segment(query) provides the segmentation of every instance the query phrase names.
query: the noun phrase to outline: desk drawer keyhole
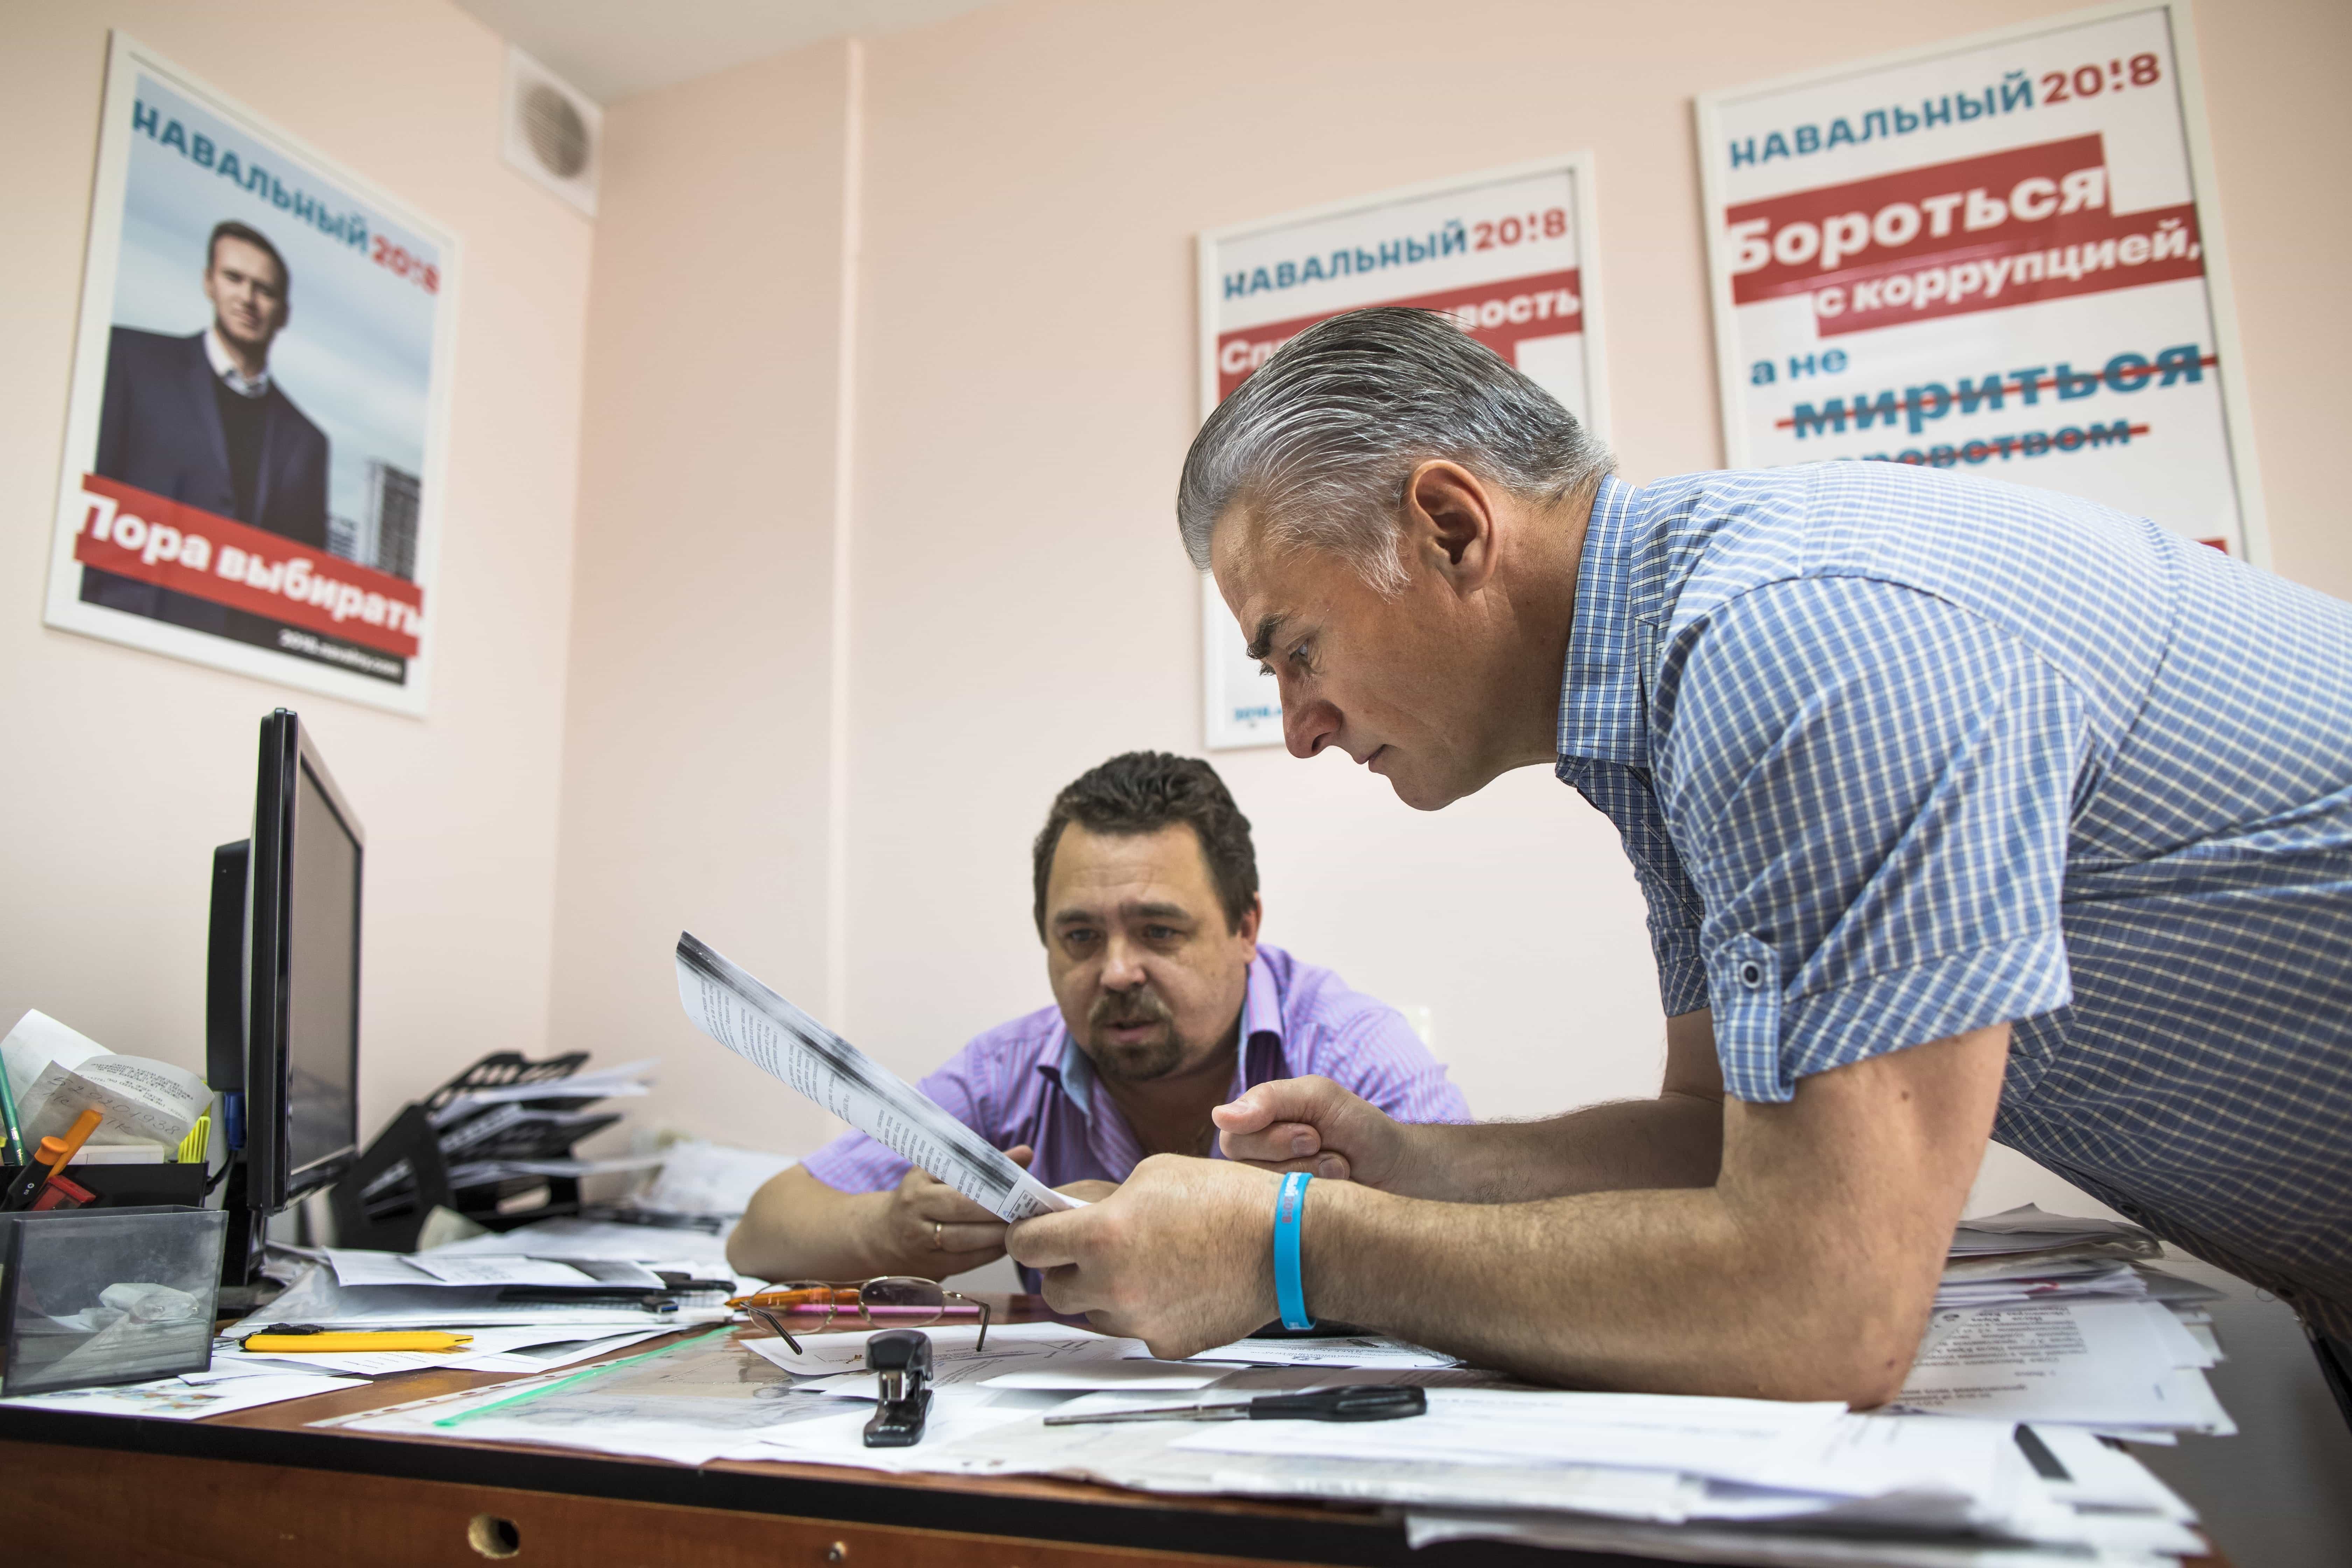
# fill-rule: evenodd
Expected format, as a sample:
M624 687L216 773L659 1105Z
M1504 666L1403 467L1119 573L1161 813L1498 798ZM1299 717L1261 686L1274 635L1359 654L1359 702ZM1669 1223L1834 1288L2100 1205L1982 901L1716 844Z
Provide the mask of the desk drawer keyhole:
M512 1521L483 1512L473 1517L467 1526L467 1542L479 1556L494 1559L514 1558L520 1554L520 1531Z

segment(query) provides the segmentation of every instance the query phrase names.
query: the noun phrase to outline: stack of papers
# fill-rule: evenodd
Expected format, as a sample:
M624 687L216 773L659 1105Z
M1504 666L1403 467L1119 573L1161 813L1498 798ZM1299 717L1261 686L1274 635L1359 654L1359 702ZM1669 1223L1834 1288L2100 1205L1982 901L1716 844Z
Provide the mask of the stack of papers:
M1476 1387L1433 1387L1426 1416L1385 1423L1157 1423L1045 1426L1043 1415L1240 1398L1272 1388L1322 1386L1340 1379L1328 1369L1150 1363L1127 1342L1048 1324L992 1331L985 1355L971 1352L970 1327L933 1331L941 1370L924 1442L908 1450L864 1447L874 1379L858 1370L865 1334L810 1336L797 1357L777 1342L720 1335L582 1383L542 1378L322 1423L358 1430L552 1444L699 1464L724 1458L979 1476L1049 1474L1170 1494L1227 1493L1402 1507L1415 1542L1478 1536L1727 1562L1948 1564L2098 1563L2105 1568L2151 1568L2204 1550L2189 1510L2129 1458L2079 1429L1943 1417L1849 1414L1840 1405ZM1360 1368L1347 1381L1432 1378L1449 1370Z
M1427 1349L1376 1335L1239 1342L1179 1363L1155 1360L1142 1343L1060 1323L996 1324L985 1340L971 1321L929 1326L938 1373L926 1437L913 1449L866 1449L861 1438L876 1391L862 1331L802 1336L800 1348L721 1328L580 1372L578 1365L686 1322L589 1321L613 1306L498 1302L498 1292L528 1279L535 1295L635 1279L663 1248L714 1241L695 1234L567 1220L413 1256L338 1252L258 1317L357 1327L467 1326L475 1342L454 1353L265 1358L223 1350L210 1373L131 1389L47 1396L47 1406L191 1415L346 1385L347 1378L434 1365L533 1373L499 1385L321 1422L359 1430L557 1445L698 1465L726 1458L974 1476L1054 1475L1168 1494L1237 1494L1381 1505L1402 1511L1413 1543L1474 1537L1655 1557L1780 1564L2158 1568L2205 1550L2189 1509L2106 1436L2160 1441L2181 1430L2231 1430L2202 1374L2218 1356L2199 1288L2153 1269L2145 1233L2026 1212L1964 1226L1922 1352L1898 1405L1862 1414L1837 1405L1538 1390ZM1045 1415L1157 1407L1365 1383L1419 1384L1429 1391L1425 1415L1378 1423L1147 1422L1045 1426Z
M2039 1423L2064 1423L2133 1440L2168 1443L2182 1430L2221 1436L2235 1431L2203 1373L2223 1358L2207 1306L2220 1292L2151 1266L2162 1248L2147 1231L2116 1222L2047 1215L2030 1205L1964 1223L1958 1229L1918 1359L1894 1409Z
M337 1252L333 1266L311 1267L281 1295L229 1330L237 1338L278 1322L308 1323L341 1331L529 1327L603 1328L608 1335L634 1329L671 1329L724 1321L731 1316L720 1291L657 1299L658 1281L639 1298L635 1280L607 1285L587 1276L585 1268L610 1266L582 1258L557 1265L577 1277L544 1285L524 1282L540 1279L551 1259L446 1259L438 1253L410 1255ZM430 1261L455 1279L441 1279L412 1259Z
M931 1327L938 1376L925 1440L911 1449L866 1449L861 1438L877 1384L863 1364L867 1332L803 1336L798 1352L779 1340L720 1334L624 1365L609 1379L534 1380L329 1422L351 1428L556 1444L698 1464L724 1458L979 1476L1055 1475L1169 1494L1240 1494L1389 1505L1404 1510L1414 1543L1469 1536L1731 1563L2158 1566L2205 1550L2191 1510L2134 1460L2083 1426L1894 1413L1853 1414L1839 1405L1536 1390L1381 1337L1244 1344L1176 1363L1153 1360L1140 1343L1056 1323L998 1325L980 1351L976 1324ZM1430 1390L1426 1415L1379 1424L1156 1422L1045 1426L1044 1415L1215 1402L1351 1383L1412 1383ZM1351 1366L1301 1360L1312 1349ZM2087 1302L2138 1311L2155 1302ZM2094 1318L2095 1341L2116 1331Z

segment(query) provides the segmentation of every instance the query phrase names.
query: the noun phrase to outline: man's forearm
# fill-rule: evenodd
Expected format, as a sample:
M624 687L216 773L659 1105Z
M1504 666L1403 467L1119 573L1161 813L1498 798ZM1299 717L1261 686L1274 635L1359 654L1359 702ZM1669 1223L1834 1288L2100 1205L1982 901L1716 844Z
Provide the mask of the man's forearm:
M1901 1387L1932 1304L1943 1257L1990 1131L2006 1060L2010 1029L2002 1024L1806 1077L1790 1103L1720 1107L1719 1173L1711 1187L1605 1191L1521 1203L1439 1204L1341 1182L1311 1189L1302 1229L1307 1307L1316 1313L1376 1327L1548 1383L1879 1404Z
M1703 1187L1716 1181L1723 1144L1721 1103L1697 1095L1668 1091L1653 1100L1603 1104L1540 1121L1416 1126L1409 1129L1408 1153L1401 1179L1386 1184L1396 1193L1454 1203L1512 1203L1603 1191Z
M1318 1184L1310 1192L1302 1237L1307 1309L1317 1316L1368 1325L1537 1381L1575 1386L1778 1398L1839 1398L1867 1405L1890 1397L1910 1363L1932 1298L1934 1272L1914 1268L1891 1289L1886 1259L1823 1235L1759 1224L1718 1189L1608 1192L1522 1203L1445 1204L1401 1197L1348 1183Z

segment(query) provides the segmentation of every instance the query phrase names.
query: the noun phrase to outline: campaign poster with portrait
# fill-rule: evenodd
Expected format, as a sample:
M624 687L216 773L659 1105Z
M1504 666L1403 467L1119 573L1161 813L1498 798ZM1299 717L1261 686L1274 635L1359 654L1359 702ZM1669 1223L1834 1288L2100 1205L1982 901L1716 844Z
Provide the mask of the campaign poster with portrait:
M1698 116L1727 458L1733 468L1843 458L1925 465L2079 495L2148 519L2259 564L2265 560L2260 501L2187 12L2161 0L2070 14L1998 33L1701 98Z
M120 34L112 41L45 621L53 626L412 715L424 712L430 668L457 248L450 235Z
M1333 314L1370 306L1416 307L1440 311L1546 389L1582 423L1605 437L1605 394L1592 256L1591 155L1578 153L1399 189L1203 233L1198 238L1200 411L1202 420L1287 340ZM1202 610L1205 745L1212 750L1282 742L1282 719L1275 685L1244 652L1244 640L1211 579L1203 575Z

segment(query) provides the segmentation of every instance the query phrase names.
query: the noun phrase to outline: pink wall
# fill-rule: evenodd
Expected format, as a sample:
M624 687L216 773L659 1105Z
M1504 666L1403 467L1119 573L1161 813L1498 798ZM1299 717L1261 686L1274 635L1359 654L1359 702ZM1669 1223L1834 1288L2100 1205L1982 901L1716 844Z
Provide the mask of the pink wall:
M1068 5L1025 0L874 45L859 469L856 610L852 1014L863 1037L914 1063L992 1016L1042 1000L1021 872L1026 834L1061 779L1118 747L1198 747L1193 586L1170 523L1172 479L1194 425L1192 237L1196 231L1349 195L1577 148L1594 151L1615 447L1640 479L1720 462L1690 107L1693 93L2064 10L2025 3L1654 6L1540 2ZM1524 1114L1652 1087L1658 1025L1633 888L1610 831L1540 771L1514 777L1436 817L1415 816L1339 758L1303 765L1274 751L1216 757L1262 830L1271 935L1396 1000L1433 1006L1439 1044L1483 1112ZM2345 58L2342 7L2233 5L2206 14L2203 41L2259 429L2343 416L2344 311L2318 298L2318 274L2352 236L2283 174L2279 149L2339 144L2347 117L2314 61ZM2279 564L2337 592L2352 592L2352 554L2323 499L2333 478L2314 429L2263 444ZM920 910L958 910L952 942L922 931Z
M710 1137L797 1149L823 1125L818 1111L686 1027L667 954L686 927L814 1008L824 979L831 588L846 47L837 43L635 99L610 112L590 316L575 614L566 734L552 1035L558 1047L591 1047L604 1063L665 1054L670 1067L652 1115Z
M847 879L847 983L834 1021L902 1071L924 1071L973 1030L1047 999L1027 912L1026 845L1055 787L1116 749L1200 747L1196 583L1172 539L1170 492L1194 422L1192 237L1198 230L1381 188L1581 148L1598 154L1599 264L1606 291L1614 440L1628 475L1641 479L1720 461L1690 109L1693 93L2059 13L2028 0L1647 6L1528 0L1124 3L1020 0L868 44L854 439L855 560L848 593L846 862L797 843L706 876L654 876L690 910L774 910L775 973L818 996L805 916L828 869ZM1215 756L1258 828L1273 940L1434 1016L1436 1041L1482 1113L1521 1116L1654 1089L1661 1033L1633 879L1606 825L1540 771L1516 774L1443 814L1418 816L1338 760L1310 765L1260 749ZM2352 131L2332 80L2352 41L2352 13L2305 0L2208 5L2199 29L2278 566L2335 593L2352 594L2352 546L2333 518L2328 434L2345 422L2346 315L2330 291L2351 238L2341 205L2313 202L2297 170ZM642 162L641 178L681 184L679 246L715 266L723 310L686 302L673 351L700 372L700 412L745 399L799 451L798 416L837 368L814 353L790 376L746 375L724 326L782 310L727 259L789 209L809 221L814 255L838 195L827 141L763 156L756 180L714 177L799 116L813 50L622 106L614 142L696 148ZM695 1087L716 1051L648 1005L622 1015L672 1054L677 1088L655 1109L681 1124L772 1125L779 1148L814 1132L787 1092L760 1089L712 1113ZM772 784L718 786L710 837L803 802L833 756L812 721ZM604 459L594 455L644 423L609 420L591 390L591 472L709 460L691 429ZM620 947L602 916L566 916L563 975L645 963L656 921ZM595 387L627 374L605 357L604 312L642 310L604 287L629 237L609 215L601 241ZM830 565L801 510L772 520L806 587ZM583 528L583 593L604 531L642 527L591 508ZM670 728L702 730L717 708L670 690ZM613 754L581 735L571 750L572 784ZM669 632L655 620L612 635L657 645ZM2032 1189L2030 1173L1995 1171L2003 1198ZM698 633L746 650L747 625ZM596 638L583 596L581 669ZM830 320L823 289L794 309Z
M502 165L497 149L503 47L478 23L436 0L345 0L331 9L284 0L233 0L205 6L133 0L100 6L17 0L0 17L0 210L6 214L8 286L0 291L0 1030L37 1005L118 1049L200 1067L209 849L247 831L258 720L281 702L303 713L369 833L362 1116L371 1125L486 1050L541 1046L546 1036L583 343L592 231L581 217ZM47 629L40 624L110 26L118 26L460 235L464 246L432 710L419 721Z
M793 1150L820 1135L822 1119L686 1029L668 987L667 943L692 924L909 1073L1046 993L1026 913L1026 843L1053 788L1114 749L1198 746L1196 583L1171 538L1169 491L1193 420L1192 236L1203 226L1566 149L1596 152L1615 444L1636 479L1718 460L1688 101L1691 93L2055 12L2022 0L1649 7L1507 0L1167 4L1020 0L866 46L866 110L852 115L846 45L803 50L614 107L603 217L593 228L497 162L498 40L436 0L236 1L228 13L131 0L103 16L46 0L9 9L0 65L13 282L0 300L12 374L0 382L0 575L19 587L0 635L10 828L0 843L0 1022L39 1005L121 1048L198 1061L205 850L244 827L252 725L283 690L41 628L37 611L82 257L107 22L121 26L462 234L466 247L436 702L425 721L301 700L371 831L366 1112L372 1121L483 1049L577 1047L671 1062L645 1121ZM1484 1112L1523 1115L1649 1087L1659 1036L1634 891L1607 826L1538 771L1434 816L1407 813L1373 780L1261 750L1217 756L1259 829L1273 939L1434 1016L1438 1043ZM2335 79L2352 48L2352 10L2319 0L2244 0L2204 7L2199 31L2277 566L2331 592L2352 595L2352 537L2336 522L2333 463L2352 323L2338 297L2352 219L2304 174L2352 132ZM855 558L837 578L834 518L848 503ZM863 205L863 260L844 267L845 215ZM861 180L845 172L853 122L867 142Z

